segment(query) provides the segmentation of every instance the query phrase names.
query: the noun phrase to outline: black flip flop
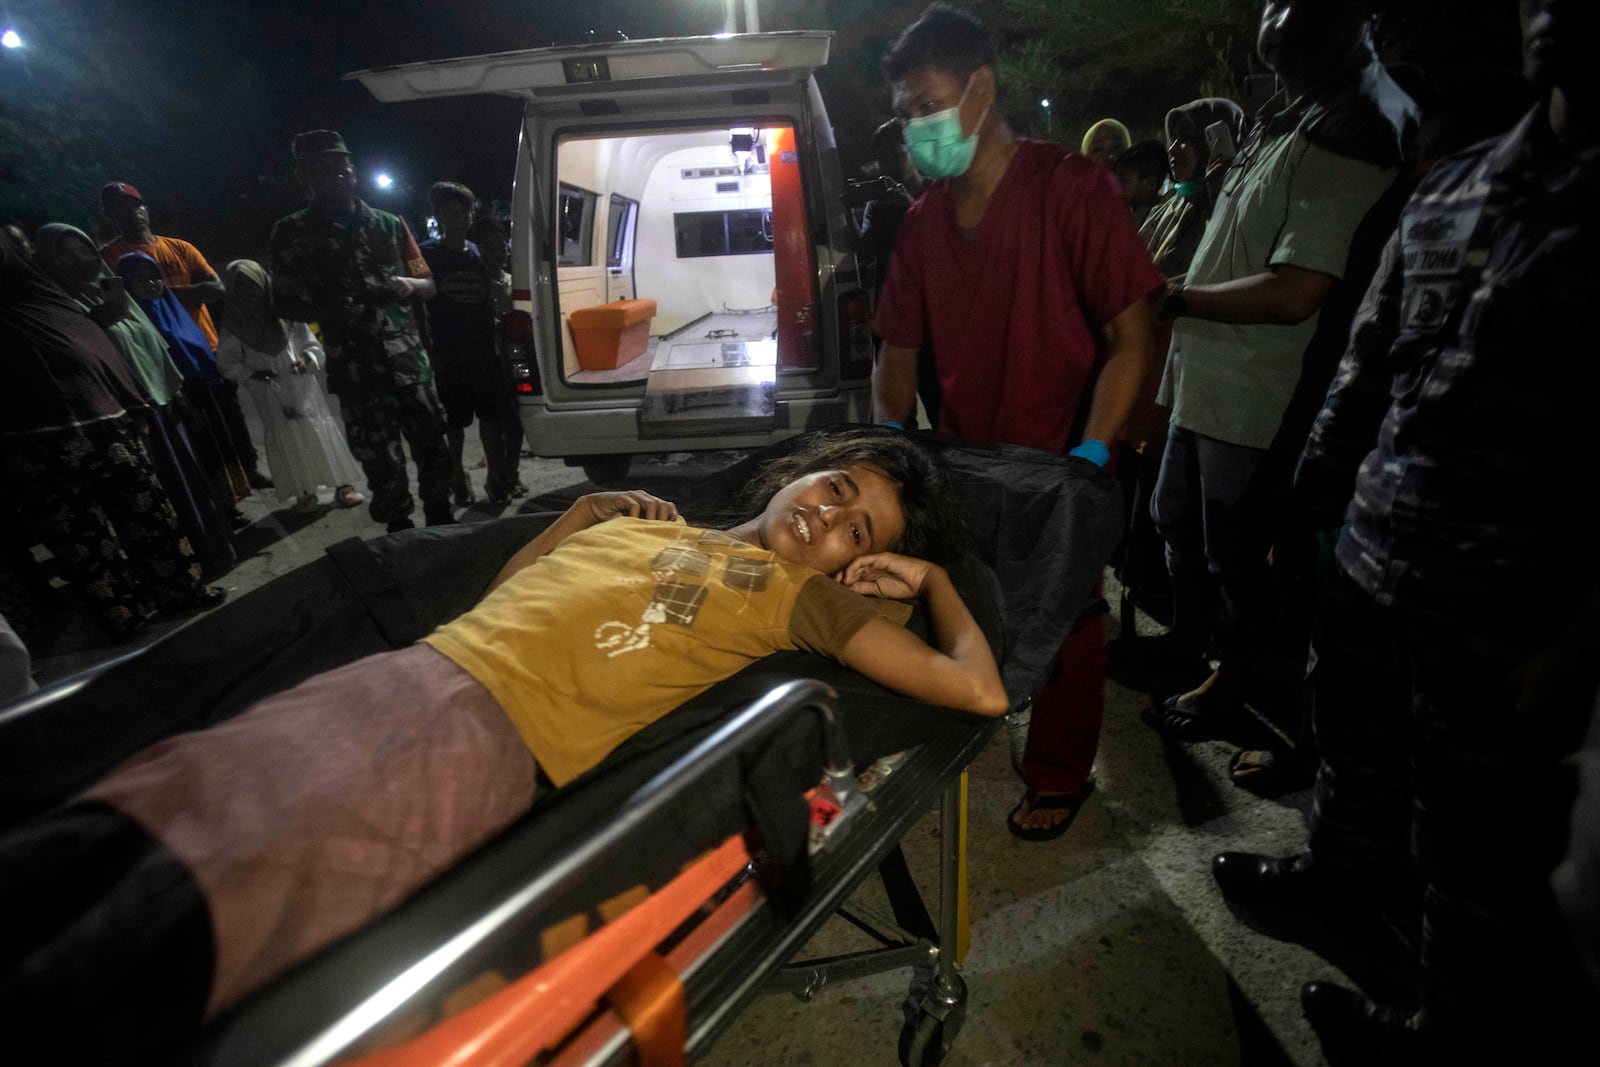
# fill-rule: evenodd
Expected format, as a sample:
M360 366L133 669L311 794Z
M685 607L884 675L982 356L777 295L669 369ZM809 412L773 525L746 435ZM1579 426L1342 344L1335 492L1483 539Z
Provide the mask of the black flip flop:
M1175 695L1148 706L1141 712L1141 720L1149 727L1164 736L1183 741L1209 740L1215 737L1214 727L1210 724L1212 713L1205 711L1202 704L1179 705L1180 697Z
M1049 841L1060 837L1068 831L1080 812L1083 804L1095 790L1095 782L1091 779L1078 793L1044 797L1031 788L1027 789L1025 796L1009 813L1006 822L1007 827L1013 835L1023 840L1033 842ZM1019 826L1013 818L1026 803L1030 812L1040 810L1070 810L1069 816L1055 825L1045 828L1027 828Z

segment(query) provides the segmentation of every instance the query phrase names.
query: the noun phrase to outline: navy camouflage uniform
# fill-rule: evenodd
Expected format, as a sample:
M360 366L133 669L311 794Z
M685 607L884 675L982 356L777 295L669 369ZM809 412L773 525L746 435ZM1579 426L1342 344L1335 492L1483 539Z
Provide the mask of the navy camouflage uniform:
M1587 490L1600 466L1600 438L1589 425L1600 388L1600 362L1593 357L1593 294L1600 292L1596 198L1600 193L1600 148L1563 148L1537 109L1505 136L1443 162L1429 174L1407 206L1354 324L1346 353L1302 459L1296 492L1329 527L1349 503L1313 645L1314 722L1320 759L1310 846L1318 870L1401 893L1421 883L1421 1019L1432 1041L1465 1061L1563 1047L1558 1034L1584 1025L1595 1006L1555 907L1548 876L1563 853L1569 795L1559 763L1580 746L1600 675L1599 567ZM1531 669L1560 662L1539 687L1527 684Z
M444 437L444 417L433 386L433 373L411 304L395 301L386 284L395 276L429 277L429 271L404 220L357 200L352 214L336 216L315 204L278 221L271 236L270 266L277 303L287 313L315 314L326 352L328 387L340 400L350 450L363 467L371 494L369 513L375 521L390 523L407 519L414 507L401 444L402 434L418 469L418 490L429 522L449 520L450 463Z

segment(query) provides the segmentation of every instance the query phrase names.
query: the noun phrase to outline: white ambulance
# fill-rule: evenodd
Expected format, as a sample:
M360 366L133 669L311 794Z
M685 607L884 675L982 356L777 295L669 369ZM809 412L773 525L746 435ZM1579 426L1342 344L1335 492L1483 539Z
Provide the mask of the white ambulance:
M566 458L598 481L616 481L635 454L759 446L808 429L870 419L871 307L851 250L851 227L831 125L812 73L827 61L830 33L782 32L554 47L369 70L350 74L385 103L488 92L524 98L512 209L513 309L502 324L506 355L530 449L540 456Z

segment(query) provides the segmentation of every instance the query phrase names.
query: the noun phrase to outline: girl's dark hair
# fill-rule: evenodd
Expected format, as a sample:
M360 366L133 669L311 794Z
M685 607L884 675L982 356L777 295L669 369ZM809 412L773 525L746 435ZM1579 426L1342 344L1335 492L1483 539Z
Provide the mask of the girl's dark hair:
M837 434L819 435L795 451L772 460L761 468L740 494L739 502L746 517L760 513L777 492L792 481L814 472L861 466L871 467L897 485L905 523L904 533L888 548L896 552L946 565L963 550L965 539L959 504L943 465L902 433L888 429L864 428Z
M881 62L881 68L888 81L897 82L913 71L926 66L966 78L983 66L995 67L996 59L992 39L981 21L967 12L944 3L937 2L930 5L917 20L903 30Z

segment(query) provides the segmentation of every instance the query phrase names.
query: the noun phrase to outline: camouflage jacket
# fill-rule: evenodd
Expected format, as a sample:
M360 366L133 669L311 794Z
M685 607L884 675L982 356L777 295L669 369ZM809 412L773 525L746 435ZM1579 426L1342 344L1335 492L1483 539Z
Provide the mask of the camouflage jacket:
M288 319L317 322L328 356L329 389L342 398L353 399L390 388L432 381L433 372L419 332L416 312L410 303L395 301L386 284L394 276L427 277L431 274L406 223L398 216L372 208L358 199L354 212L337 216L314 204L276 222L270 239L270 265L277 311Z
M1301 461L1296 486L1328 514L1348 503L1345 528L1336 550L1340 566L1375 599L1468 632L1514 634L1536 642L1566 627L1600 578L1587 490L1600 463L1600 437L1592 428L1594 401L1600 390L1600 361L1594 357L1592 315L1600 280L1595 203L1600 191L1600 146L1563 147L1537 109L1502 137L1436 165L1408 203L1353 325L1346 352Z

